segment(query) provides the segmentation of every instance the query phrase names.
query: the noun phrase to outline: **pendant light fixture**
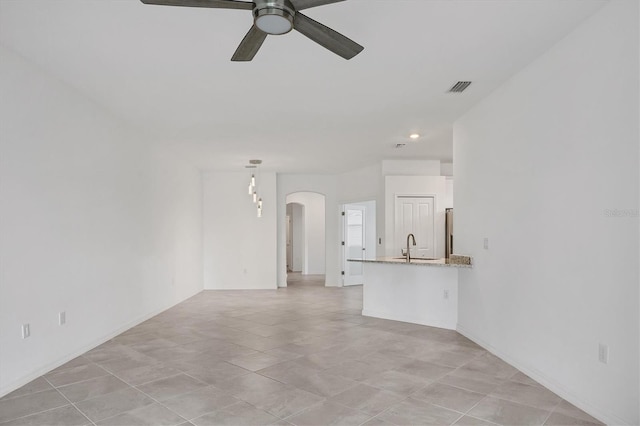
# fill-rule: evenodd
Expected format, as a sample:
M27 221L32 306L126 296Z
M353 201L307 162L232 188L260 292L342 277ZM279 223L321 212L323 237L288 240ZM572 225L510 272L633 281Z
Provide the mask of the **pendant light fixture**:
M248 166L245 167L248 169L256 169L251 173L250 182L248 188L248 192L251 197L253 202L257 207L257 217L260 218L262 217L262 198L258 194L258 180L256 177L258 170L258 166L262 165L262 160L250 160Z
M255 165L247 165L249 166L245 166L245 168L251 171L250 176L248 187L248 195L252 196L254 191L256 181L255 180L255 173L252 171L257 168L256 167Z

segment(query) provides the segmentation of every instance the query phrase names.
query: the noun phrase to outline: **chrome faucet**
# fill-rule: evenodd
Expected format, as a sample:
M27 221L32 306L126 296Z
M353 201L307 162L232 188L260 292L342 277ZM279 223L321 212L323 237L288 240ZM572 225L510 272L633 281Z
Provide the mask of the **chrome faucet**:
M414 240L413 241L413 246L416 246L416 243L414 234L410 233L407 237L407 242L406 261L408 263L410 263L410 239Z

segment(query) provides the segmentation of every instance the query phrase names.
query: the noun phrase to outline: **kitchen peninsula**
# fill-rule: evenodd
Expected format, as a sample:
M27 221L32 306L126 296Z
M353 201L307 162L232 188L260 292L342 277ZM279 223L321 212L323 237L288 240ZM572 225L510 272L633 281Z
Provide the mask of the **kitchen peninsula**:
M457 301L458 295L458 275L460 269L471 268L471 257L452 255L450 259L430 259L412 258L408 264L405 258L386 257L374 259L349 259L350 262L364 262L363 308L362 315L367 316L456 330L458 311Z

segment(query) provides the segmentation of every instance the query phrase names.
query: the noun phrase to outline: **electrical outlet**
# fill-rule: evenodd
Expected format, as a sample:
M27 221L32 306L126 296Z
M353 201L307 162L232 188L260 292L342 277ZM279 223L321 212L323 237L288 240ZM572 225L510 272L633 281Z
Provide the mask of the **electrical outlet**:
M66 312L62 311L64 312L59 312L59 325L61 326L65 324L66 322Z
M600 362L604 364L608 364L609 353L609 349L608 345L600 343L599 346L598 358Z
M30 337L30 325L28 324L23 324L21 328L22 334L22 338L25 339L29 337Z
M483 241L483 245L485 250L488 250L489 248L489 241L488 237L485 237Z
M444 299L447 300L449 299L449 290L444 290L443 295Z

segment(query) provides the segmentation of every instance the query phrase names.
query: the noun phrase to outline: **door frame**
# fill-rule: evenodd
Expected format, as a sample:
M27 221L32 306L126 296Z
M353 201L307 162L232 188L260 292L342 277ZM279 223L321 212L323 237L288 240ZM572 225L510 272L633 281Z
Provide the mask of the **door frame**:
M286 248L287 254L286 253L287 274L293 270L293 252L292 229L292 220L291 216L287 214L286 217Z
M287 209L292 206L291 217L290 215L291 237L291 264L289 265L291 268L291 272L299 272L304 275L307 271L307 262L308 252L306 244L306 235L307 233L305 217L306 213L306 208L305 204L294 201L286 204ZM296 211L299 207L300 211L300 217L296 221ZM294 267L297 265L296 259L300 260L299 268ZM295 227L300 232L295 232ZM285 246L286 244L286 236L285 238Z
M398 213L397 208L399 198L433 198L433 212L432 217L433 233L432 240L435 258L438 251L437 242L436 234L437 235L436 225L437 201L437 194L427 194L405 193L395 194L394 196L394 205L393 209L394 219L393 233L394 249L398 237L397 232L397 217Z
M363 247L362 254L362 258L366 259L367 241L367 225L366 221L367 217L367 207L362 205L359 203L348 203L342 205L342 239L341 237L342 245L342 285L343 287L347 286L362 285L362 283L358 284L346 284L348 268L349 263L347 261L347 235L348 217L347 213L349 206L356 207L362 212L362 243Z

